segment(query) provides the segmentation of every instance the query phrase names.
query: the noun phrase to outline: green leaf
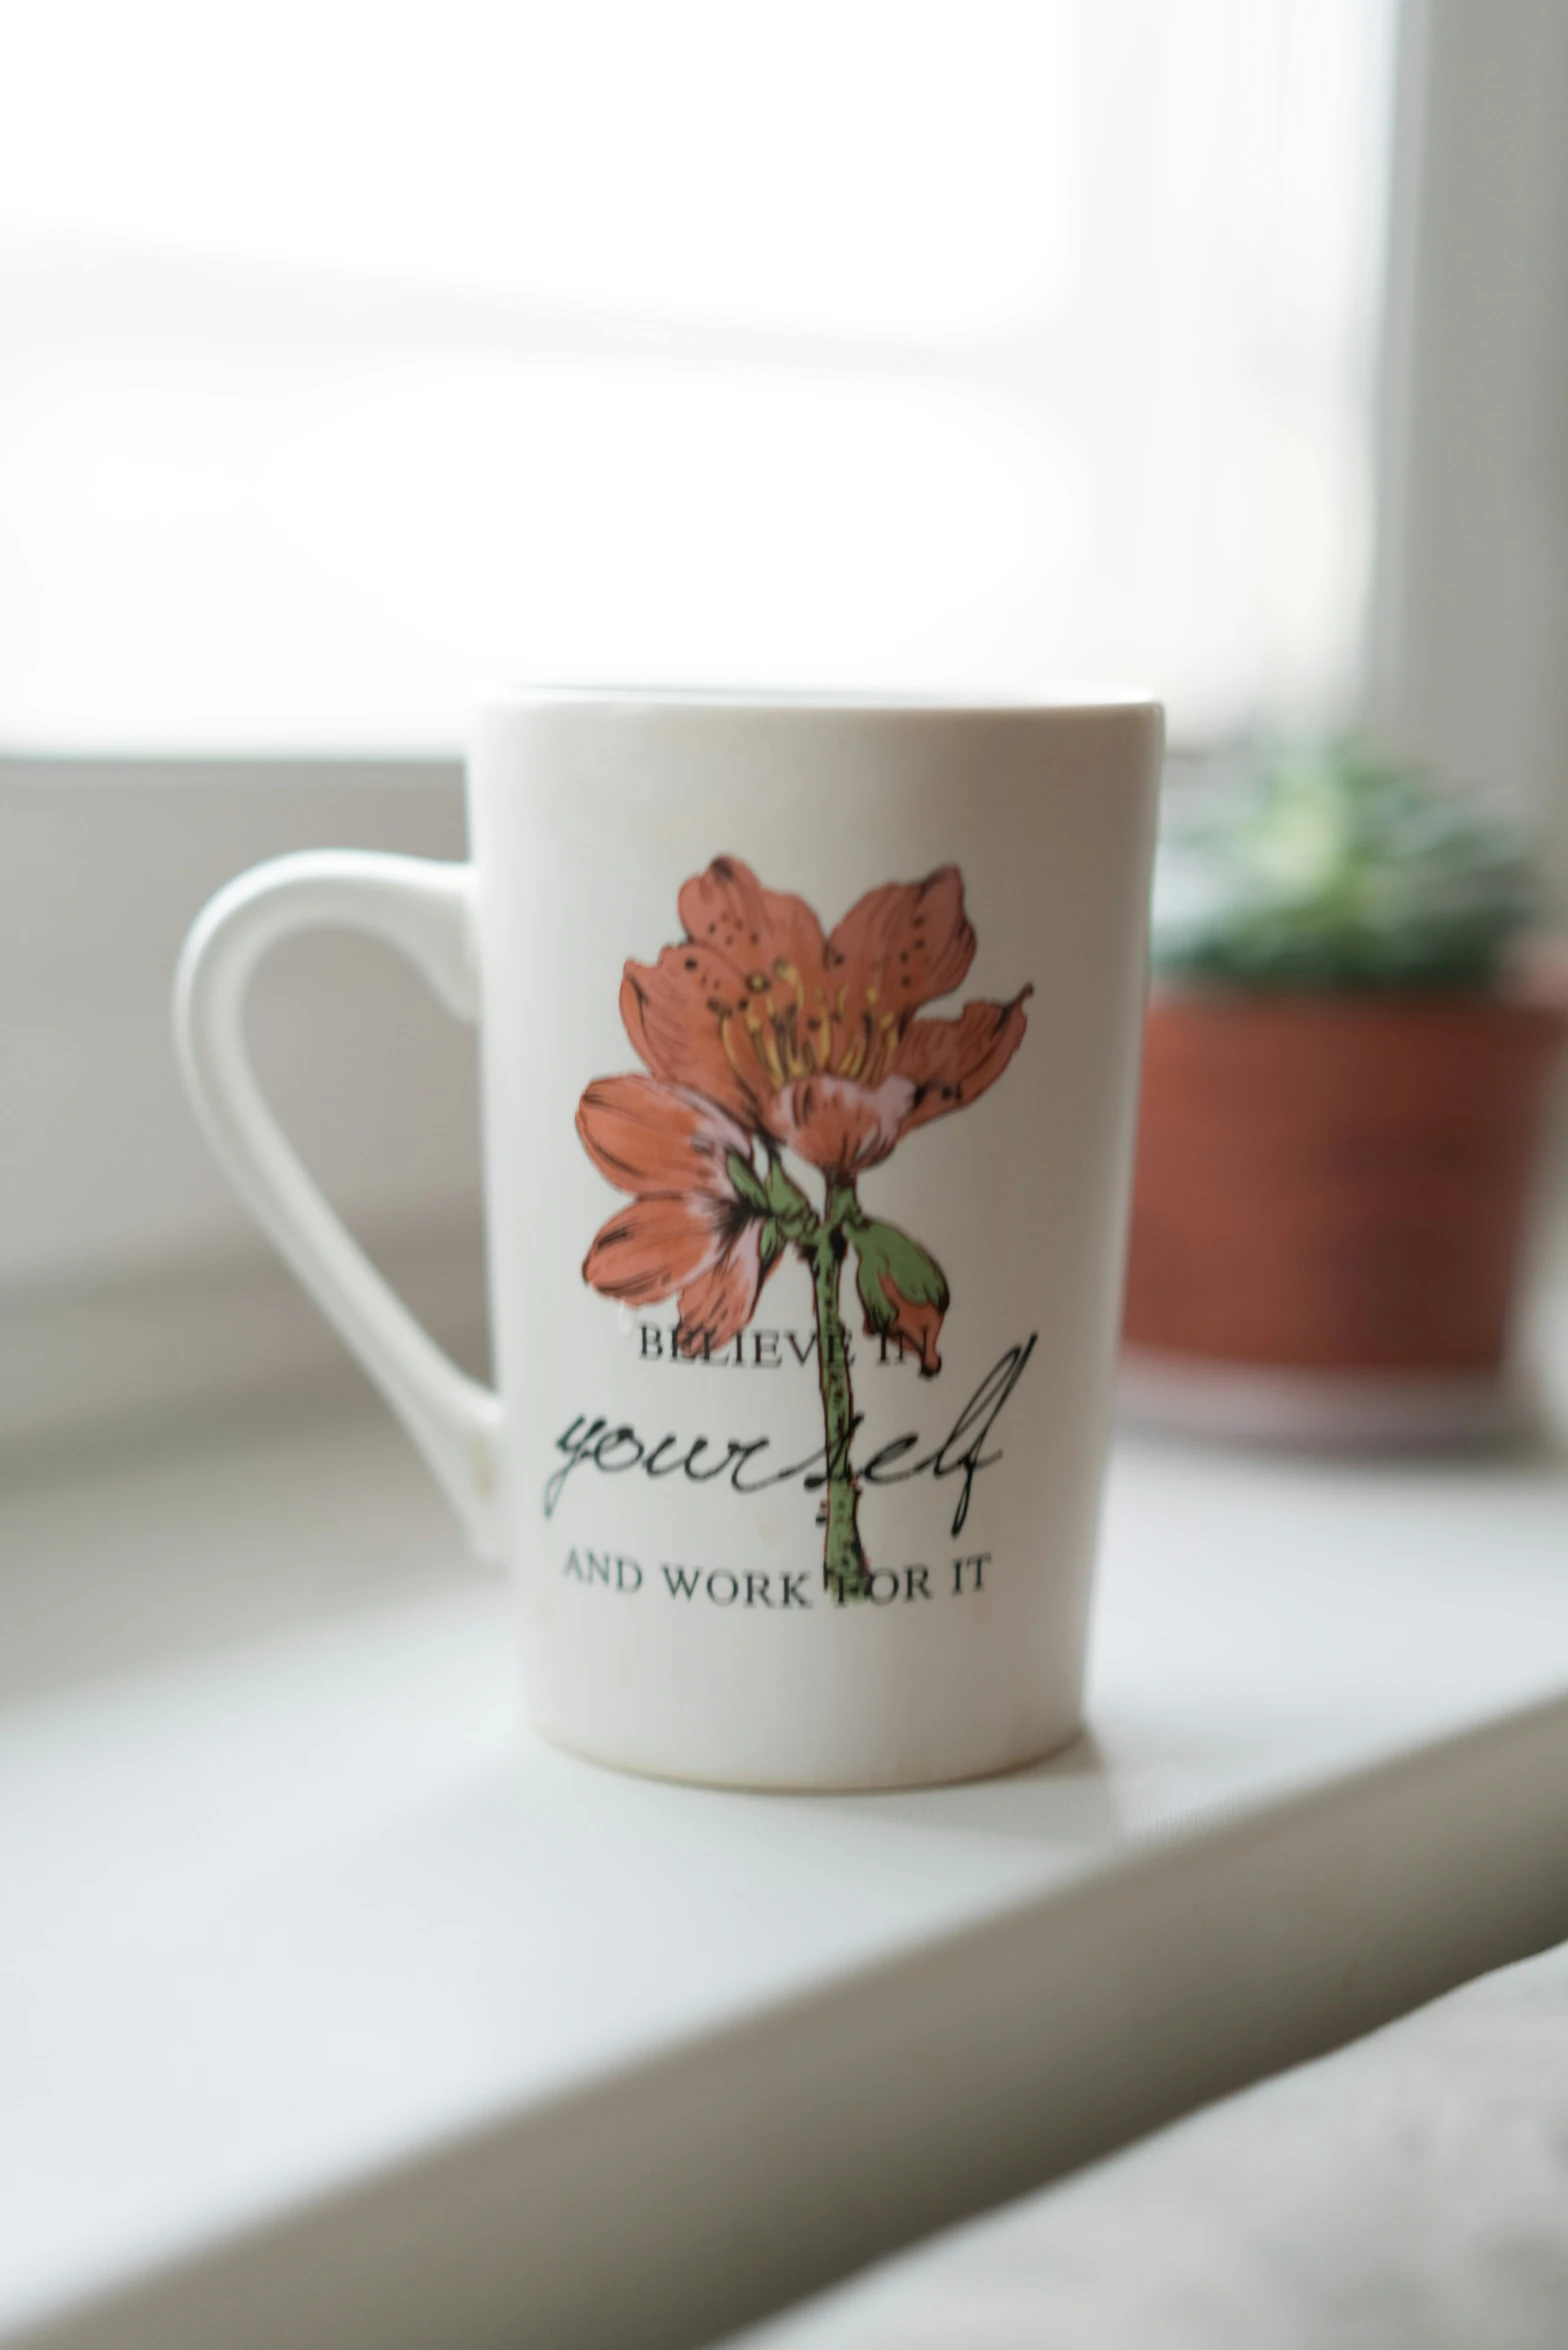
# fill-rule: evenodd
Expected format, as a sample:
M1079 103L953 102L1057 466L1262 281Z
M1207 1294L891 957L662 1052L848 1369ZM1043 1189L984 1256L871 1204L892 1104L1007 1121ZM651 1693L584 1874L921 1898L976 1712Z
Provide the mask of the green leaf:
M769 1161L764 1192L764 1204L793 1238L807 1235L816 1222L810 1201L787 1174L781 1161L775 1157Z
M731 1151L726 1158L726 1170L739 1197L758 1214L766 1213L770 1204L767 1191L748 1160L739 1153Z
M763 1224L759 1240L761 1270L765 1272L782 1251L785 1243L776 1219L769 1216Z
M892 1331L900 1318L900 1301L909 1306L934 1308L938 1314L946 1314L950 1299L947 1281L937 1261L918 1243L893 1225L872 1219L850 1227L857 1258L856 1285L870 1326L884 1334ZM884 1275L897 1295L890 1296L884 1284Z

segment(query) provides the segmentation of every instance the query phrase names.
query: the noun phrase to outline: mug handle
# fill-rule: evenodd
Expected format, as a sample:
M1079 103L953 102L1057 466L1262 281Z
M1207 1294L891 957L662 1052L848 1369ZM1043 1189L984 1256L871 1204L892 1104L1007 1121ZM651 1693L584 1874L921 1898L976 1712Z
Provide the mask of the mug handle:
M281 1254L402 1420L454 1507L477 1554L501 1563L502 1406L496 1393L466 1376L432 1341L352 1240L282 1135L258 1088L242 1033L245 1001L252 974L269 948L291 931L349 926L401 948L454 1015L474 1022L480 1016L472 865L365 852L308 851L271 860L236 877L206 905L185 941L176 978L173 1022L180 1068L198 1120L220 1164Z

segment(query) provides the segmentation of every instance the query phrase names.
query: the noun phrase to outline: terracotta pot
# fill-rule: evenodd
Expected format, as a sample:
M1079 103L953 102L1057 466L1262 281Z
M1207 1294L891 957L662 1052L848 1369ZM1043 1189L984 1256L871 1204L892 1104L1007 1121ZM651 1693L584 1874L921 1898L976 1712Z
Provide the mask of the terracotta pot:
M1290 1370L1430 1374L1486 1372L1502 1363L1550 1071L1567 1022L1557 1004L1504 997L1269 996L1215 991L1157 996L1147 1026L1125 1322L1128 1344L1151 1353Z

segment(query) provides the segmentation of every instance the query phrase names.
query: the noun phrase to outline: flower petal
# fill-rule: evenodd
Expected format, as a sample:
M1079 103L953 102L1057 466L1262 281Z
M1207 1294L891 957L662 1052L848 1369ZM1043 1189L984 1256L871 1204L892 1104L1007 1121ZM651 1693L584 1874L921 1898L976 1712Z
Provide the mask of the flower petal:
M678 1197L658 1195L639 1199L608 1221L596 1236L583 1266L583 1279L604 1294L635 1304L658 1303L693 1281L717 1259L724 1242L722 1223L710 1203L694 1195Z
M768 1128L775 1138L815 1166L842 1174L855 1172L880 1161L890 1153L903 1130L916 1095L913 1083L900 1076L890 1076L873 1089L839 1076L822 1074L801 1078L783 1089L768 1107Z
M700 1191L714 1198L733 1199L736 1191L725 1162L732 1153L749 1158L750 1138L733 1120L701 1098L634 1073L595 1081L584 1091L577 1114L577 1130L598 1171L621 1190L640 1195Z
M678 897L679 914L690 939L723 955L742 977L751 977L753 990L778 978L793 978L808 987L821 980L825 948L821 926L813 910L802 898L765 889L746 865L732 857L719 857L700 875L686 882Z
M691 941L665 948L653 967L627 962L620 997L621 1016L634 1048L655 1077L706 1097L754 1133L758 1127L758 1106L772 1090L773 1081L755 1053L745 1019L745 982L720 955Z
M867 1005L879 1015L892 1013L901 1021L925 1004L961 985L975 953L975 935L964 914L962 878L958 868L949 864L914 884L888 884L863 896L836 927L826 948L830 982L842 991L843 1018L851 1032L857 1029Z
M985 1091L1004 1072L1026 1031L1023 1003L1034 990L1027 986L1007 1004L974 1000L955 1019L918 1019L911 1025L894 1058L895 1072L912 1082L916 1094L903 1124L906 1132L967 1105Z
M761 1221L749 1218L731 1244L705 1273L681 1291L680 1304L680 1333L682 1344L701 1342L711 1351L727 1345L752 1319L763 1286L774 1266L762 1267L760 1251Z

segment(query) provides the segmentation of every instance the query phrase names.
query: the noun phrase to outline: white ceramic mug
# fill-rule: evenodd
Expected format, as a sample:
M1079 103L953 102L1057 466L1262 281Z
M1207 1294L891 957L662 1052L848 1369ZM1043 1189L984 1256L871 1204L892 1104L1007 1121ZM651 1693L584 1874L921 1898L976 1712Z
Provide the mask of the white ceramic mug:
M1041 1756L1078 1729L1093 1552L1117 1330L1145 988L1146 912L1162 731L1159 706L1140 695L1021 707L713 694L530 691L483 710L469 768L472 862L460 866L344 851L291 855L239 877L204 910L184 950L175 1010L182 1069L208 1139L265 1228L406 1423L479 1548L515 1576L530 1718L549 1739L613 1765L682 1778L777 1789L906 1786L995 1772ZM248 976L275 938L311 924L350 924L401 945L456 1014L482 1022L484 1157L497 1392L475 1385L437 1351L348 1238L285 1144L258 1094L241 1039Z

